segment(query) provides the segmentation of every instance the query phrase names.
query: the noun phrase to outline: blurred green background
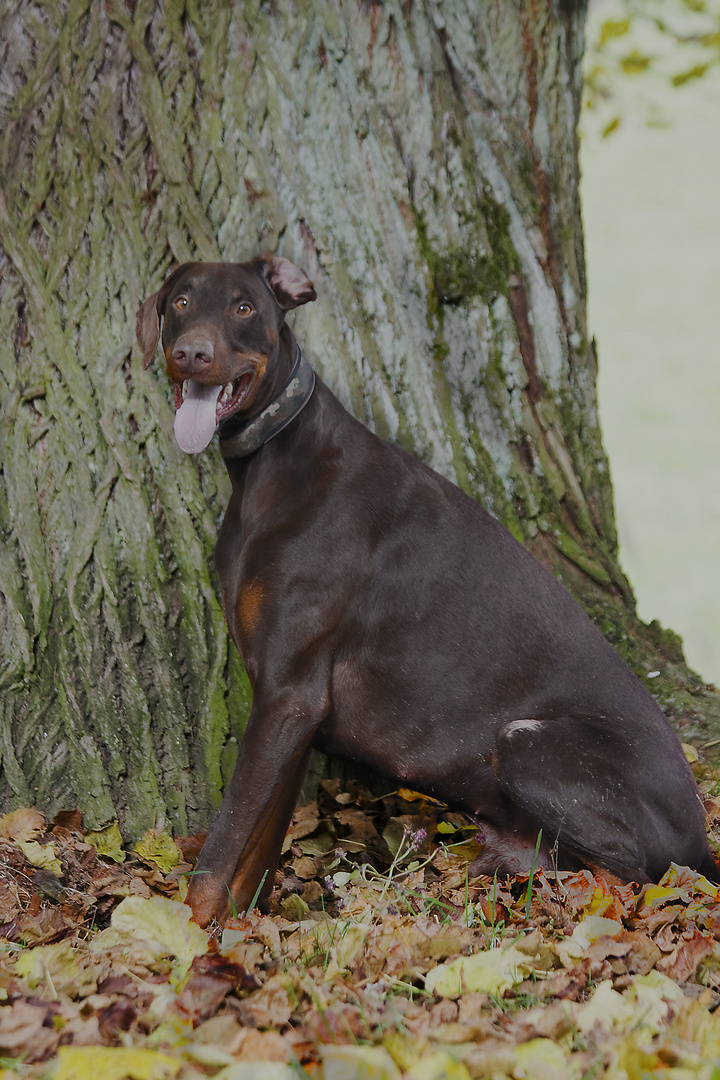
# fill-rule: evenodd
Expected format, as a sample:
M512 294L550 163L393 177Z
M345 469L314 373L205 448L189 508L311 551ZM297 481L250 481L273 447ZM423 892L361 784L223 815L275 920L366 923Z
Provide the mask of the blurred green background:
M636 591L639 614L646 621L656 618L683 637L688 661L703 677L720 685L720 2L696 0L600 0L591 4L586 61L587 92L581 131L582 198L588 268L590 330L598 342L600 415L612 471L623 565Z

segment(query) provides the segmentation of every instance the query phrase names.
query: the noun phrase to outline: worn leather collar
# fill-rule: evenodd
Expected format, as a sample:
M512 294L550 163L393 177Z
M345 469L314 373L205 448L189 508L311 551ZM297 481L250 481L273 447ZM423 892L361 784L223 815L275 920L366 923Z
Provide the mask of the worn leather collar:
M296 360L288 381L272 402L267 405L257 417L236 427L232 425L235 418L230 418L223 427L228 428L227 434L220 432L220 448L223 458L228 459L243 458L261 447L286 427L300 412L308 402L313 392L315 384L315 372L298 347Z

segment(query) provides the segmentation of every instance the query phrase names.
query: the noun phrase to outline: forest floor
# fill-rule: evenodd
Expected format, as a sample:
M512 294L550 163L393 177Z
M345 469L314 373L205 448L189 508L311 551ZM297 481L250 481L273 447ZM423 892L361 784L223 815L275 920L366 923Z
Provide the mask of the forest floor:
M717 888L693 871L673 866L659 885L617 887L590 873L556 874L545 871L503 880L468 876L468 860L477 852L476 831L465 818L404 789L377 799L362 789L326 781L316 801L297 809L271 899L271 914L233 918L213 933L198 929L181 900L202 837L176 838L150 831L132 852L123 850L117 824L99 833L84 832L77 812L48 823L35 809L20 809L0 819L0 1077L51 1077L55 1080L197 1080L291 1080L301 1075L327 1080L599 1079L720 1077L720 905ZM720 840L720 778L695 762L714 849Z

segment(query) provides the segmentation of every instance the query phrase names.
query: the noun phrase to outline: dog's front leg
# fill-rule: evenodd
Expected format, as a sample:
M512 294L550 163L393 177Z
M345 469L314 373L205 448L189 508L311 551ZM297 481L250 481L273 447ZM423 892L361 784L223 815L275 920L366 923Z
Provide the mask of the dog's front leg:
M233 907L240 912L247 910L267 870L264 894L271 890L281 850L306 770L311 740L321 719L285 702L263 705L256 697L233 776L217 818L202 849L187 896L195 920L202 926L226 917Z

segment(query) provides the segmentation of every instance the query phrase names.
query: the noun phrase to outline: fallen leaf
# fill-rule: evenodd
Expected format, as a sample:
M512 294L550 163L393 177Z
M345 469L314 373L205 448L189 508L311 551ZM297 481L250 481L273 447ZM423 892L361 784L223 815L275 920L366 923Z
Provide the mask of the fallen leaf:
M165 874L179 865L182 859L179 849L172 838L167 832L149 829L138 842L134 850L141 859L154 863Z
M675 863L671 863L670 867L661 880L660 885L677 886L708 897L714 900L718 900L720 891L717 885L712 883L704 876L686 866L681 866Z
M190 908L185 905L157 895L147 899L135 895L123 900L113 913L111 919L111 929L123 940L144 942L154 948L158 956L174 956L178 962L178 975L184 974L190 967L194 958L207 952L209 947L209 935L192 921Z
M96 991L99 977L104 974L103 966L97 962L97 957L70 940L55 943L26 950L17 957L14 967L17 975L27 980L30 987L44 999L55 999L59 993L74 998L85 998Z
M0 836L14 841L28 841L33 840L45 831L45 816L34 808L21 808L0 816Z
M214 1080L298 1080L298 1072L289 1066L276 1061L260 1061L239 1062L229 1066L214 1076Z
M433 1053L427 1054L412 1063L406 1074L407 1080L470 1080L470 1075L466 1066L448 1051L444 1050L439 1050Z
M567 1006L572 1010L573 1020L580 1032L587 1034L597 1026L609 1031L618 1026L632 1023L635 1011L633 1002L613 989L611 980L604 980L597 985L587 1003L573 1003Z
M52 1080L86 1080L93 1076L108 1080L172 1080L180 1070L182 1062L154 1050L91 1046L81 1047L63 1046L59 1049L57 1067Z
M80 834L82 831L82 815L78 808L66 811L59 811L53 819L53 825Z
M703 934L693 927L687 936L683 935L672 953L668 956L662 957L657 963L657 970L680 982L686 981L695 975L698 965L703 959L714 951L715 943L713 939Z
M519 1045L514 1052L514 1066L512 1072L513 1077L517 1080L560 1080L569 1075L569 1062L565 1053L561 1046L548 1038L537 1038Z
M622 923L596 915L591 915L577 923L571 936L557 943L557 952L565 967L572 967L576 961L584 955L590 943L604 936L613 938L625 933Z
M663 906L671 901L676 901L682 898L683 893L682 889L673 886L653 885L647 885L643 892L641 904L639 911L640 915L646 915L648 910L654 911Z
M400 1080L400 1072L389 1054L384 1048L347 1045L326 1045L321 1048L322 1059L321 1080Z
M239 1015L245 1025L258 1028L282 1027L288 1023L293 1010L288 994L288 980L283 976L277 976L268 980L262 988L240 1002Z
M0 1052L8 1057L22 1059L26 1062L42 1061L52 1053L59 1042L60 1032L51 1027L44 1026L49 1013L47 1006L41 1006L18 999L12 1005L0 1008Z
M11 888L7 882L0 881L0 925L8 923L17 916L21 909L22 903L17 891Z
M100 830L86 832L85 841L95 847L100 855L117 863L125 862L126 855L124 851L122 838L117 820Z
M30 863L39 868L47 870L58 876L62 876L62 866L57 856L57 852L52 842L42 845L33 840L26 841L18 839L15 842Z
M455 998L467 991L482 991L499 994L513 985L532 970L532 962L527 955L511 945L504 948L495 948L466 957L460 957L451 963L438 965L427 974L425 982L426 990L447 998Z
M175 1004L175 1010L187 1017L195 1024L214 1015L227 996L238 984L242 985L244 970L216 954L198 955L193 961L188 976Z

